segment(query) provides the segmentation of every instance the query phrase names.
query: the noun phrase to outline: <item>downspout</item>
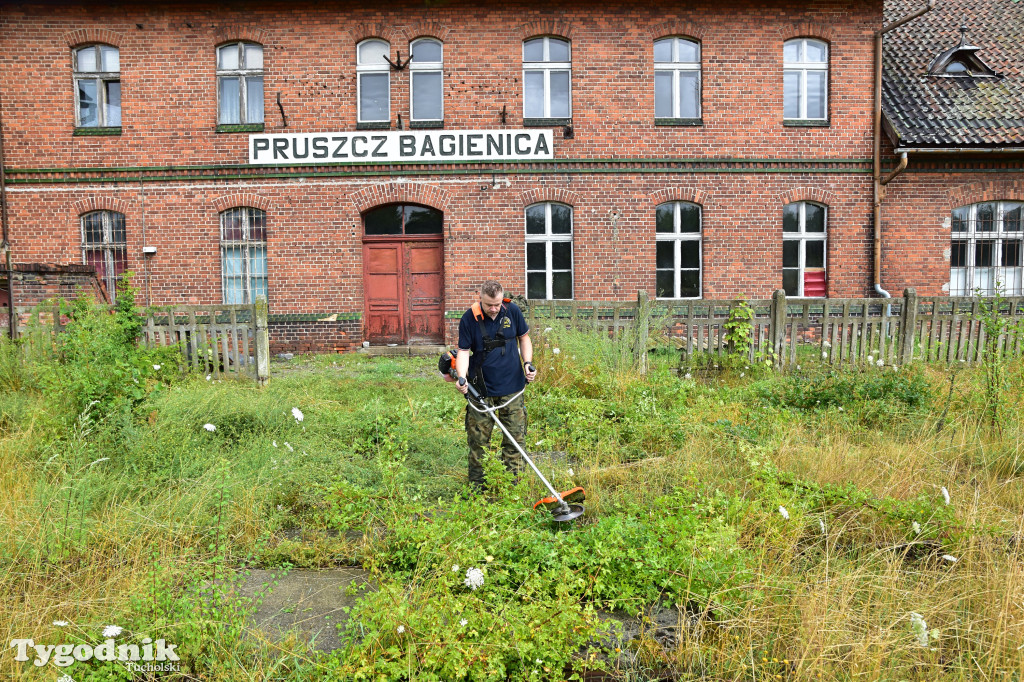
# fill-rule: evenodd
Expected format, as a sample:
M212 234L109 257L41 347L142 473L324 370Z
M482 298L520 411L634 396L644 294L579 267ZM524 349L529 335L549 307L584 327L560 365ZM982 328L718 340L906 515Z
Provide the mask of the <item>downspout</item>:
M0 237L0 249L3 253L7 278L9 316L9 338L15 339L17 335L17 315L15 311L15 300L14 296L12 258L10 250L7 197L5 179L6 171L3 142L2 100L0 100L0 227L2 227L2 237Z
M908 16L884 26L874 34L874 101L873 194L873 290L883 298L891 298L891 294L881 287L881 254L882 250L881 223L881 204L884 193L883 187L905 169L907 164L907 155L903 153L898 167L883 180L881 169L881 131L882 113L881 109L882 91L882 54L884 34L907 23L931 10L934 6L934 0L928 0L927 5Z

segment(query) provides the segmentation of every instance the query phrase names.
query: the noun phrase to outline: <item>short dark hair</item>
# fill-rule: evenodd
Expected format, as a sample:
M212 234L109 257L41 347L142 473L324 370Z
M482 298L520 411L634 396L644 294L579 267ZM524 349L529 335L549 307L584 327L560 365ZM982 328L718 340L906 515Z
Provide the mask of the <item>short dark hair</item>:
M498 281L492 280L488 280L483 282L480 288L480 293L485 296L492 297L498 296L503 293L503 287Z

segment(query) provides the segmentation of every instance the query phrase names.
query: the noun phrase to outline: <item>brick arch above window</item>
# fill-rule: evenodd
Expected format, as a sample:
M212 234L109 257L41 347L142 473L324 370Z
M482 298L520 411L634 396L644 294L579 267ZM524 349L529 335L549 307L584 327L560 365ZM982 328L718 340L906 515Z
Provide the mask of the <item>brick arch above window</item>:
M948 208L952 209L981 202L1007 200L1014 201L1024 201L1024 181L991 181L968 184L953 188L947 193Z
M446 213L452 199L448 192L438 186L421 183L399 183L391 182L371 186L354 193L351 198L359 214L380 205L399 203L409 203L427 206Z
M265 211L269 211L271 204L270 200L257 194L249 193L237 193L219 197L213 200L213 204L217 212L219 213L232 208L248 207L257 208Z
M525 40L531 38L542 36L551 36L560 37L572 41L575 28L572 23L566 21L553 19L549 20L544 20L538 19L538 20L519 26L520 39Z
M706 27L702 24L697 23L680 19L662 22L648 28L648 37L651 41L665 37L676 36L688 37L702 42L707 31Z
M434 38L444 43L447 39L451 29L447 26L438 22L426 21L420 21L407 25L403 26L399 29L408 42L421 38Z
M404 33L401 28L393 25L382 22L364 22L354 24L348 27L347 31L354 46L361 42L368 39L380 39L386 41L390 44L400 43Z
M834 39L834 31L832 27L823 23L811 21L805 21L792 24L781 29L781 38L785 41L800 38L819 39L831 44Z
M529 190L520 194L519 199L520 203L523 208L537 203L548 202L555 202L564 204L574 207L580 204L580 198L578 194L563 188L541 188Z
M682 201L697 204L703 207L707 202L711 195L706 191L695 188L683 187L671 187L655 191L649 195L653 206L657 206L664 203L672 201Z
M808 201L830 206L834 204L836 200L834 193L826 189L814 187L798 187L786 191L778 195L780 206L784 206L797 201Z
M236 24L227 24L229 25L218 26L214 31L215 44L219 46L224 43L243 41L257 43L264 46L269 42L270 37L268 32L264 29L255 26Z
M129 204L125 201L114 197L104 196L92 196L75 202L72 207L76 215L80 216L94 211L103 210L115 211L122 214L127 214L129 209Z
M76 47L91 44L104 44L120 48L125 39L123 35L110 29L90 27L67 32L63 34L63 38L69 47Z

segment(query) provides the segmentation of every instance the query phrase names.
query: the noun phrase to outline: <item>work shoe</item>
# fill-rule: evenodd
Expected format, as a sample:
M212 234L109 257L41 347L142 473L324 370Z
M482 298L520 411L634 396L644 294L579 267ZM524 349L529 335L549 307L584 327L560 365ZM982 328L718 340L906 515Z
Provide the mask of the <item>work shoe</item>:
M566 491L562 491L559 493L565 503L582 503L585 499L585 491L583 487L578 486ZM549 496L540 500L533 505L534 510L542 506L549 511L553 511L557 509L559 505L558 499L553 496Z

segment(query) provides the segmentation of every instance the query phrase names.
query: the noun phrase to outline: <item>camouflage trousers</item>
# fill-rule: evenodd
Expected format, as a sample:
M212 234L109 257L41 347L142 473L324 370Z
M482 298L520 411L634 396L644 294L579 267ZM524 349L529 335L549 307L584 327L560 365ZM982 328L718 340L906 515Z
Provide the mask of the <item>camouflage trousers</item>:
M469 449L469 483L476 487L482 487L484 482L484 470L482 464L486 449L490 442L495 425L490 414L477 412L468 405L465 422ZM524 396L520 394L515 400L497 412L497 417L519 444L524 446L527 432L527 419ZM502 462L507 470L518 476L525 463L512 442L503 434L501 453ZM488 406L500 405L506 402L510 396L484 398Z

